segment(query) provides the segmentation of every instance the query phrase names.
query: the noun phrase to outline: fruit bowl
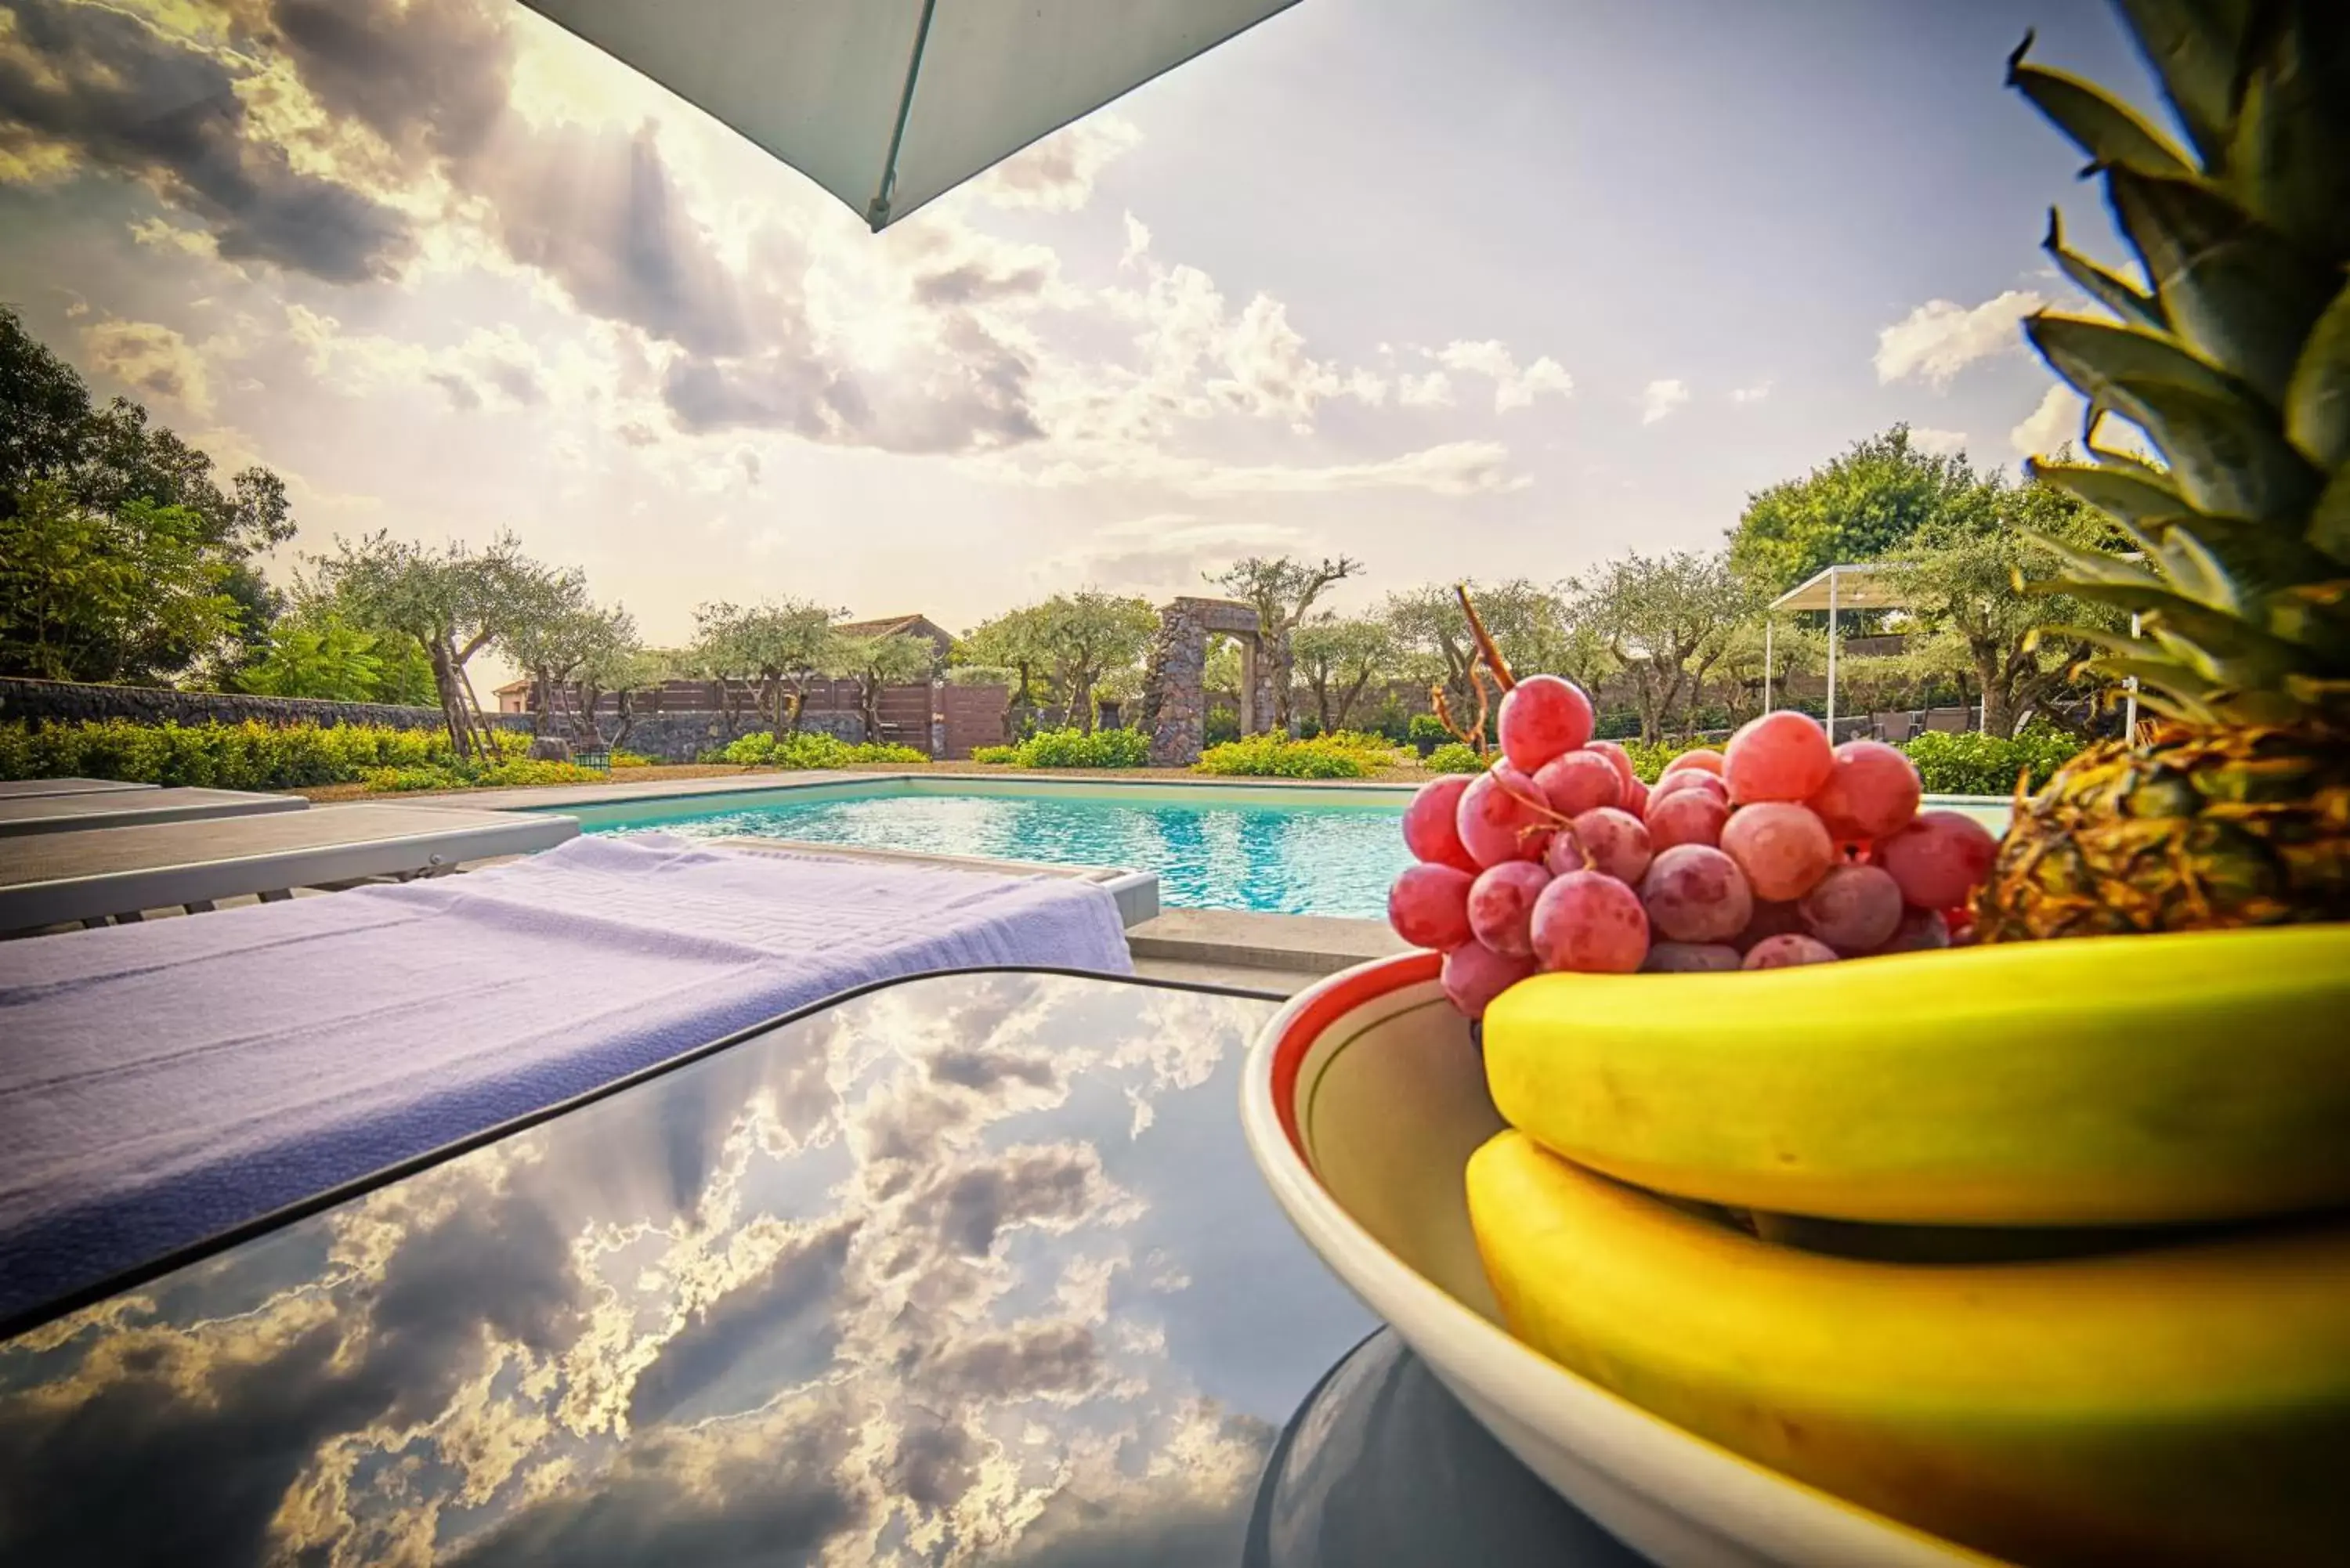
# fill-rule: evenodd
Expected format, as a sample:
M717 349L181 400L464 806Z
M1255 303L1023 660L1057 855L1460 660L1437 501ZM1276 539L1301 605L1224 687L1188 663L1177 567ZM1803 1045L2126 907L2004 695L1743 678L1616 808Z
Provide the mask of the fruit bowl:
M1336 973L1292 999L1254 1043L1243 1082L1243 1119L1253 1158L1290 1220L1338 1277L1403 1337L1487 1428L1545 1482L1631 1546L1660 1564L1719 1568L1896 1568L1992 1561L1769 1470L1665 1422L1526 1348L1504 1330L1469 1225L1461 1173L1470 1153L1501 1127L1466 1022L1444 1001L1436 954L1417 951Z

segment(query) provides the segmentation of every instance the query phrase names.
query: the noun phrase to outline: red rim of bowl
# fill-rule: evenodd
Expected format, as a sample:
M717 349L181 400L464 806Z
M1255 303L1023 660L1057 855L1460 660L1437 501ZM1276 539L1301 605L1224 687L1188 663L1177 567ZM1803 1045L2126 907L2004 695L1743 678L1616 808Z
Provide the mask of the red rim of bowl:
M1274 1044L1270 1066L1274 1110L1284 1134L1300 1161L1312 1168L1296 1119L1295 1100L1298 1077L1309 1050L1325 1030L1340 1017L1377 997L1408 985L1439 978L1442 955L1423 950L1341 973L1289 1019Z

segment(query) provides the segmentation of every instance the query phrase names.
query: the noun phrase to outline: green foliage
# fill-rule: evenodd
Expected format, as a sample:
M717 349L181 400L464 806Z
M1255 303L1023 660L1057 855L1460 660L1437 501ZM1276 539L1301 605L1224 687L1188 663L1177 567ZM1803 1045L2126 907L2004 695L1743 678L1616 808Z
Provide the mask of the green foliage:
M1928 793L1991 795L2004 798L2012 795L2020 774L2028 775L2027 789L2035 790L2083 748L2080 738L2042 724L2030 724L2012 739L1977 732L1952 733L1931 732L1913 737L1901 747L1918 767Z
M1599 639L1634 690L1644 738L1655 740L1675 722L1677 710L1700 693L1711 672L1729 650L1740 623L1754 608L1749 590L1731 572L1725 556L1681 552L1651 559L1633 553L1604 564L1590 578L1574 583L1571 612L1576 624Z
M1034 684L1040 676L1049 682L1053 702L1065 710L1067 720L1084 732L1095 727L1094 691L1107 675L1139 663L1158 628L1158 613L1145 599L1084 589L1010 611L973 629L958 647L957 659L967 663L993 666L1015 671L1014 706L1035 702Z
M743 736L708 756L708 760L739 764L799 770L843 768L862 763L898 763L928 762L928 755L910 747L883 742L851 743L823 732L801 731L780 738L764 732Z
M1195 771L1217 775L1318 779L1361 778L1399 764L1402 759L1382 738L1356 732L1337 732L1310 740L1292 740L1276 733L1256 733L1205 751Z
M1974 504L1978 481L1962 455L1939 456L1912 445L1907 424L1898 424L1881 434L1856 442L1849 451L1802 478L1781 483L1752 494L1731 539L1730 564L1741 577L1772 597L1797 585L1831 565L1877 559L1897 552L1922 527L1951 508Z
M615 749L610 752L611 765L616 768L629 767L633 768L660 765L656 758L622 749Z
M249 468L222 483L211 460L123 398L96 407L78 374L26 332L16 311L0 306L0 559L9 569L0 590L0 672L99 681L160 681L192 670L234 669L266 629L280 599L252 563L255 553L286 541L295 533L282 481L264 468ZM121 589L125 582L150 586L145 597Z
M1040 732L1016 745L973 748L972 761L984 764L1034 768L1140 768L1149 763L1149 737L1138 730L1099 730L1089 734L1076 728Z
M1409 721L1407 727L1407 741L1425 757L1447 744L1457 744L1440 720L1431 713L1414 714Z
M137 497L110 513L84 504L61 480L36 479L24 485L0 516L0 672L65 680L113 681L151 679L177 670L229 639L238 626L237 606L223 589L232 564L203 540L196 514Z
M1473 774L1484 771L1489 764L1488 759L1470 745L1457 741L1449 741L1436 746L1426 754L1424 761L1426 768L1440 774Z
M1632 764L1636 776L1645 783L1654 784L1661 774L1666 764L1685 753L1699 750L1721 750L1722 742L1701 739L1648 742L1629 738L1620 742Z
M327 600L280 619L270 630L258 659L247 665L236 679L240 690L256 694L293 698L436 706L430 660L413 639L368 631L352 625Z
M255 790L276 790L359 781L370 769L450 766L454 759L444 731L358 725L175 724L142 725L122 719L69 724L0 724L0 779L84 776L145 784ZM528 737L501 730L495 742L504 757L527 750Z
M1295 675L1314 696L1314 721L1320 729L1342 728L1354 717L1364 692L1375 681L1384 681L1400 671L1402 651L1391 623L1379 617L1341 618L1327 614L1298 625L1292 639Z
M595 769L563 762L518 758L481 766L452 761L437 764L366 770L361 778L369 793L406 793L477 788L532 787L602 782L607 775Z
M806 599L784 598L743 607L724 601L702 605L696 609L697 639L692 656L697 665L720 680L750 680L758 682L760 708L776 736L795 729L807 686L838 663L840 639L831 625L837 612Z

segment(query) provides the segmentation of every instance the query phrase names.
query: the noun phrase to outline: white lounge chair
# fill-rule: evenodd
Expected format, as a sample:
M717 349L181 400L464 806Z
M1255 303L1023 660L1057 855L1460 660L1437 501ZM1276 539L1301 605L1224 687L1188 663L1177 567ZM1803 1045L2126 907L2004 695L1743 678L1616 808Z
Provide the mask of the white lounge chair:
M199 788L162 788L141 790L85 790L68 794L0 797L0 837L77 831L96 826L146 825L301 812L310 804L302 796Z

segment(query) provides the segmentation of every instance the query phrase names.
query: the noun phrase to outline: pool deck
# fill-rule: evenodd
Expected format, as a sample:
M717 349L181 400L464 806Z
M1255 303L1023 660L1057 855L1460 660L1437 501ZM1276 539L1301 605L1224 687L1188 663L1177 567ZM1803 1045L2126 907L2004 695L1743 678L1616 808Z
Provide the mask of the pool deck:
M1407 799L1419 786L1416 783L1392 781L1097 777L1070 771L889 772L812 770L696 779L467 791L415 797L414 803L496 810L556 810L760 793L778 793L849 784L923 786L934 789L977 784L993 785L1043 784L1116 793L1126 791L1196 791L1230 795L1234 790L1359 794L1367 798Z

